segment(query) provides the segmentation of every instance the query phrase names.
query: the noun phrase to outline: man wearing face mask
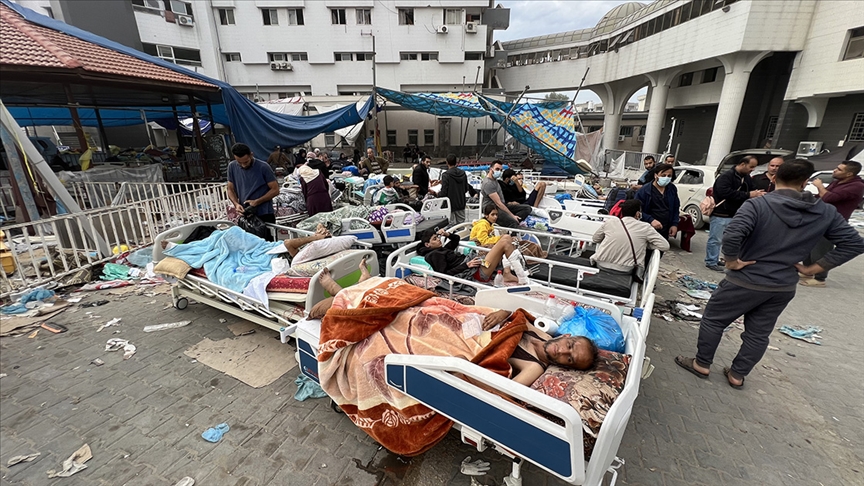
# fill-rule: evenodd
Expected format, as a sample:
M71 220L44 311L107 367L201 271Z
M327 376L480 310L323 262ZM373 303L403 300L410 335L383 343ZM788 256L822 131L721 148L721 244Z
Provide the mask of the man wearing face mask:
M705 264L707 268L720 272L725 272L724 267L719 264L720 248L724 231L744 202L751 198L759 197L765 194L765 191L755 189L753 182L749 174L758 166L758 158L751 156L744 156L736 166L720 175L716 180L713 187L713 195L716 205L710 217L709 238L706 247Z
M642 203L642 220L651 224L653 228L665 238L674 238L678 232L680 205L677 189L672 182L674 171L673 166L666 164L659 164L654 169L655 178L653 183L642 186L634 197Z
M500 161L496 161L491 164L487 176L483 181L481 185L481 190L484 201L491 201L499 208L497 224L504 227L518 227L520 222L530 215L532 210L531 206L525 204L513 203L506 203L501 187L497 181L503 176L503 166Z
M725 258L726 276L711 296L701 320L695 358L682 356L674 358L677 364L702 379L707 379L718 346L726 328L740 316L744 315L744 331L741 336L742 344L730 367L723 370L729 385L735 388L743 387L745 378L764 355L777 319L794 296L798 282L796 271L806 274L816 274L846 263L864 252L864 240L835 209L802 190L814 169L813 163L798 159L781 164L775 178L776 190L763 197L748 199L741 205L725 232L722 247ZM823 237L837 246L813 264L805 266L798 262L807 257Z

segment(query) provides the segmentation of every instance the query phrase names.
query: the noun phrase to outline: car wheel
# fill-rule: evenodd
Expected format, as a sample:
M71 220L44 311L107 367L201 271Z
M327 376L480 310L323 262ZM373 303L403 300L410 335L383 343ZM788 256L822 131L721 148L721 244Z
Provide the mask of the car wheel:
M692 217L693 223L695 229L701 229L705 224L701 210L699 206L695 205L688 205L684 211Z

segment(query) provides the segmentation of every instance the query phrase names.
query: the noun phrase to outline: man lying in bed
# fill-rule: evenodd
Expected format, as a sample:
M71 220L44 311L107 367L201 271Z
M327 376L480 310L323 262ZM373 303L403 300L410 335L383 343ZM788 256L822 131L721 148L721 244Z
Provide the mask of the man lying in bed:
M508 360L513 369L514 375L510 378L519 383L530 387L552 364L578 370L586 370L592 368L598 354L598 349L595 343L587 337L579 336L574 337L569 334L553 337L529 323L518 345ZM511 317L511 311L498 310L486 314L482 322L483 332L491 331ZM318 279L326 291L335 296L342 289L325 267ZM315 306L310 314L310 318L322 318L333 302L333 296ZM358 283L366 281L371 277L364 261L360 265L361 276ZM405 310L414 312L414 308Z
M528 284L528 274L524 269L521 253L514 244L514 240L508 235L502 236L486 254L484 258L469 258L456 252L459 247L460 238L458 234L449 233L442 229L437 232L430 230L423 234L421 238L421 244L417 250L417 254L424 257L426 261L432 268L436 272L468 280L474 280L484 283L490 283L495 276L499 264L503 264L503 276L505 282L517 282L521 284ZM448 239L446 244L442 241L442 237Z

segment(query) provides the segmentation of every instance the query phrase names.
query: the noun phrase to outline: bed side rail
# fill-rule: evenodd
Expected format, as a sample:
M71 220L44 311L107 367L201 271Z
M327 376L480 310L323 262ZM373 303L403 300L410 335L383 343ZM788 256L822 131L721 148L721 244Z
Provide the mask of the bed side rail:
M357 217L348 217L341 220L342 228L341 235L349 235L356 236L359 242L370 244L379 244L383 243L380 231L366 219ZM360 226L356 228L353 226Z
M375 276L379 275L379 270L377 256L373 250L367 249L363 249L350 252L331 263L325 267L330 270L332 278L338 283L344 287L356 284L360 276L359 265L363 257L367 257L366 263L371 275ZM320 284L319 279L322 271L320 269L316 274L311 277L307 293L305 312L308 313L314 305L330 296Z
M460 358L408 355L387 355L385 359L385 372L388 385L414 398L445 416L478 432L495 444L512 451L551 473L569 482L581 484L584 478L584 457L581 420L577 412L570 406ZM492 389L501 394L520 400L560 419L565 426L558 425L549 420L487 390ZM474 381L482 384L482 388L451 374L458 373Z
M451 206L449 198L432 198L424 201L420 212L423 216L428 218L435 217L443 217L449 220L451 216Z
M659 274L659 269L661 256L659 251L655 250L650 250L652 253L648 263L643 281L641 293L640 307L646 307L647 297L653 294Z

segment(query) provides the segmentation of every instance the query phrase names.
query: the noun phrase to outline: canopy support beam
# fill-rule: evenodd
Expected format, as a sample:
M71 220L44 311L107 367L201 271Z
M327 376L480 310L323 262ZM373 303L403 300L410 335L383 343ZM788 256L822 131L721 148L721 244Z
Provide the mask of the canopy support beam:
M79 141L81 153L88 150L89 146L77 109L77 105L69 85L64 84L63 86L69 105L68 109L72 118L74 127Z

